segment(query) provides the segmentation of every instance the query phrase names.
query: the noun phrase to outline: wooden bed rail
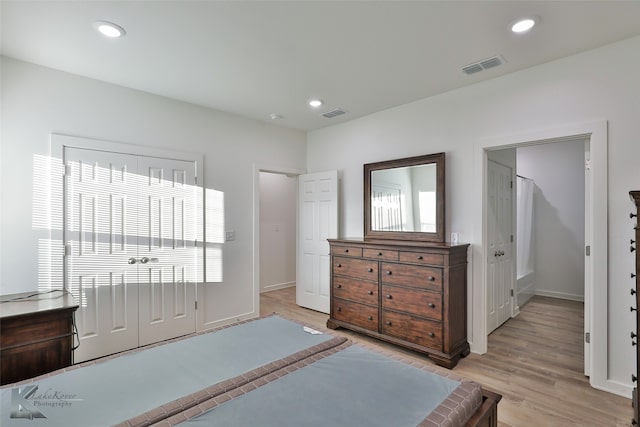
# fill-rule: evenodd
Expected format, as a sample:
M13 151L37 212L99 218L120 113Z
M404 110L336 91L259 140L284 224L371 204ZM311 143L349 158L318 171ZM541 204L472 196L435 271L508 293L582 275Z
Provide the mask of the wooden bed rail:
M497 410L497 405L502 397L501 395L487 390L483 388L483 402L481 406L467 423L465 427L497 427L498 423Z

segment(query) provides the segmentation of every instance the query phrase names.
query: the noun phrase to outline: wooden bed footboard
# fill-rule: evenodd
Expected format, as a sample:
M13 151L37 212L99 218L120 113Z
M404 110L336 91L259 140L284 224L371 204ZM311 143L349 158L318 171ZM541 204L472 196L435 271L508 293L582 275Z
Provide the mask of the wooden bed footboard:
M501 400L502 396L499 394L483 389L483 403L474 414L471 419L467 422L466 427L497 427L497 403Z

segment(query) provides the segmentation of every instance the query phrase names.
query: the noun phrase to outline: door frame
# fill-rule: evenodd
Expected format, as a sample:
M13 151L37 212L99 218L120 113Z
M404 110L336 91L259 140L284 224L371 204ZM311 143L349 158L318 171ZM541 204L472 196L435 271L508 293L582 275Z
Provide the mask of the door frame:
M252 265L253 269L253 297L252 312L246 314L254 317L260 315L260 172L280 174L291 176L297 176L306 173L306 169L290 166L254 163L253 168L253 243ZM296 237L299 231L298 228L298 214L296 208ZM296 206L297 204L297 190L296 192ZM296 271L298 267L296 261ZM296 247L297 245L297 237L296 239Z
M486 247L487 223L486 189L488 151L542 143L556 142L583 137L589 140L591 152L591 172L590 201L599 200L603 203L591 203L591 264L590 275L591 290L589 302L590 324L588 328L591 332L590 359L590 383L592 387L627 397L632 393L628 386L608 379L608 235L608 199L607 166L608 124L606 120L566 125L545 129L478 140L474 145L474 158L472 214L474 230L480 230L480 234L474 234L472 252L480 261L473 263L472 284L468 291L469 329L472 333L470 344L473 351L479 353L486 353L488 345L486 306L487 291L486 268L487 251ZM594 310L594 301L598 301L599 307L606 306L607 310Z

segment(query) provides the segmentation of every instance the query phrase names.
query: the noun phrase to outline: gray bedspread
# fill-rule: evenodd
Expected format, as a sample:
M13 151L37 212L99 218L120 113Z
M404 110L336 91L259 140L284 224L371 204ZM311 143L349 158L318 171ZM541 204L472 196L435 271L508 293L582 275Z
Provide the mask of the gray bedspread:
M106 426L119 423L175 400L197 392L214 384L220 383L329 340L329 334L314 335L304 332L301 325L275 316L271 316L209 333L198 334L189 338L126 354L46 377L3 387L0 391L1 404L0 426L62 426Z
M400 362L353 345L307 365L237 397L185 422L184 426L222 426L229 427L250 426L271 427L294 426L298 427L345 426L390 427L417 426L460 386L460 382Z

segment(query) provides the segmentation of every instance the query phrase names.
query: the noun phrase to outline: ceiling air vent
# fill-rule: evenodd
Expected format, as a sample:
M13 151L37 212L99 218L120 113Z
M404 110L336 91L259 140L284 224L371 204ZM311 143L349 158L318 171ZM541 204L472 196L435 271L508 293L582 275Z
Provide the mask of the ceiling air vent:
M500 55L492 57L468 65L463 67L462 70L467 75L473 74L481 71L499 66L506 62L504 58Z
M338 108L321 114L323 117L328 118L333 118L340 115L346 114L346 111L342 109Z
M464 72L469 75L472 74L482 71L483 71L483 69L480 65L476 64L472 64L468 66L467 66L462 69L463 71Z

